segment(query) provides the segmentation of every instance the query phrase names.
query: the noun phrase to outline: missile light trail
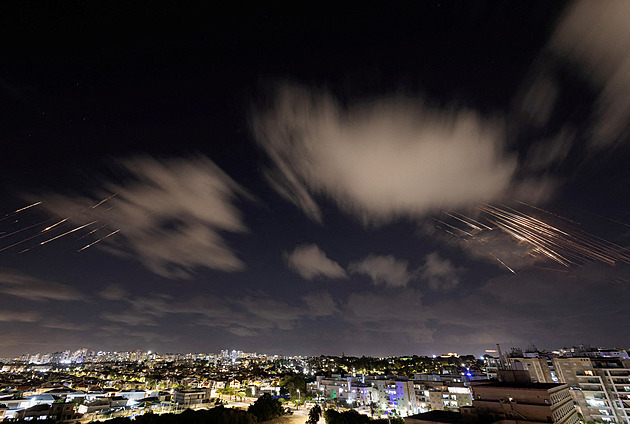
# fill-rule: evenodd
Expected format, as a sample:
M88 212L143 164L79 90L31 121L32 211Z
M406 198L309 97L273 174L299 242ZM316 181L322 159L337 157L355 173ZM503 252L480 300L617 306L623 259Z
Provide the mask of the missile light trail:
M0 239L7 238L48 223L55 222L34 234L28 235L21 240L16 241L4 247L0 248L0 252L4 251L17 246L41 236L47 235L54 232L53 230L59 229L73 221L75 221L85 213L99 207L119 194L120 193L114 193L90 206L73 215L62 218L49 218L13 231L7 231L0 233ZM82 225L69 231L64 232L21 251L17 253L24 253L37 246L41 246L96 223L96 220ZM39 201L15 210L15 211L5 214L3 218L0 218L0 222L30 209L43 203ZM79 238L80 240L107 226L107 224L103 224L84 235ZM106 236L97 240L97 242L114 234L111 233ZM112 205L107 211L112 209L117 205Z
M43 245L58 239L81 229L91 225L97 222L98 221L93 221L91 222L83 225L66 232L47 240L40 243L40 245Z
M12 212L7 214L2 218L0 218L0 222L11 217L21 212L31 208L39 205L43 203L40 201L27 206L18 209Z
M121 230L119 229L116 230L97 240L85 246L77 251L78 252L80 252L86 249L115 234L119 232Z
M579 224L577 222L537 207L519 201L519 203L563 220L564 226L560 226L544 221L539 217L532 216L503 204L499 205L482 204L477 208L480 212L480 216L475 219L459 213L444 212L444 215L453 219L450 223L443 220L435 219L439 223L450 228L449 233L464 241L473 240L479 241L481 248L484 244L480 238L493 229L497 229L520 243L524 243L530 246L530 254L542 256L551 260L567 268L574 266L581 266L589 262L598 261L612 266L618 263L630 263L630 255L628 249L583 230L567 223ZM515 274L514 269L492 252L486 252L495 259L503 266ZM489 227L481 221L491 224ZM464 224L466 229L460 227Z

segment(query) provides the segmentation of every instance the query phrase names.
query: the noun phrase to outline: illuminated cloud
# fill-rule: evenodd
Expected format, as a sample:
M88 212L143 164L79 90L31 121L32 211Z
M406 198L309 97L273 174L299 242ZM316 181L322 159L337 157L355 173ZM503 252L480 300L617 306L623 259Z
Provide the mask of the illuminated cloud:
M0 312L0 322L35 322L40 320L41 318L37 313L30 311L12 311L4 309Z
M322 222L322 213L316 199L320 195L334 199L341 208L357 216L365 223L380 223L404 216L417 216L445 209L462 207L496 199L510 188L517 165L516 158L503 153L504 135L502 125L497 121L484 120L472 111L436 111L406 99L381 99L343 109L331 95L293 86L282 86L270 110L255 114L252 120L252 129L258 141L272 161L267 176L271 184L283 197L297 205L312 219Z
M7 295L14 296L30 300L41 301L45 300L60 301L74 301L85 300L85 296L72 287L62 284L33 277L17 271L5 268L0 268L0 293Z
M593 118L595 122L590 137L592 148L606 148L624 139L630 132L630 98L627 94L630 90L630 15L630 2L623 1L596 2L581 0L573 3L563 17L550 42L551 51L578 62L599 91Z
M324 252L316 244L304 244L296 247L291 253L285 253L285 258L289 267L301 275L305 279L310 280L319 277L338 279L347 278L346 271L337 263L328 258Z
M337 304L330 294L331 293L325 292L311 292L303 297L304 300L308 306L311 316L329 316L334 314L339 311Z
M103 299L115 301L122 300L129 296L126 290L119 284L111 284L100 291L98 294Z
M586 338L600 345L614 344L615 338L601 331L612 322L617 322L616 330L625 335L630 329L630 324L618 318L624 314L625 306L630 299L630 266L624 264L614 267L593 263L580 268L550 272L538 269L531 269L514 275L509 273L490 279L474 292L462 298L449 297L426 308L425 315L438 317L434 326L436 339L446 343L492 346L496 343L513 343L517 345L540 344L556 346Z
M305 316L312 313L301 307L295 306L263 296L247 296L235 298L213 296L208 295L185 299L181 299L165 294L153 294L149 296L138 296L125 298L124 303L117 308L101 313L101 318L105 320L129 327L153 327L162 325L174 315L179 315L178 322L188 322L220 329L239 335L258 335L261 331L282 330L292 330L299 320Z
M365 275L371 278L372 282L376 285L382 284L391 287L404 287L415 277L415 273L408 270L408 265L407 261L398 259L391 255L382 256L371 255L359 261L351 263L348 268L352 273Z
M425 262L421 269L421 277L427 281L430 287L434 290L448 291L456 287L459 283L459 276L460 270L447 258L442 258L437 251L425 256Z
M300 308L269 298L249 297L238 301L237 304L243 312L253 319L247 319L240 322L244 327L266 329L276 328L280 330L290 330L294 328L298 320L304 315L304 311Z
M74 224L81 225L97 220L90 228L105 227L94 234L95 238L102 237L112 231L121 230L96 245L114 254L137 259L153 272L168 277L188 278L199 267L230 271L242 270L245 265L228 246L220 232L246 232L240 213L233 203L237 197L249 199L249 195L207 158L159 160L144 157L121 162L122 169L128 174L129 181L122 184L114 183L105 184L107 191L98 198L58 196L47 196L43 206L58 217L69 217ZM101 200L115 195L97 207L93 207Z
M90 327L89 325L66 321L61 321L53 319L48 319L47 317L41 325L46 328L49 328L57 330L76 331L87 331Z
M100 314L100 318L105 319L103 320L114 322L131 326L158 326L153 316L142 312L136 311L130 311L110 312L106 311Z
M529 268L538 264L550 263L550 259L539 252L531 244L516 240L511 235L496 229L492 231L484 231L478 234L473 238L468 238L464 239L441 233L438 237L447 244L458 246L460 248L472 258L484 260L508 272L512 271L515 272Z

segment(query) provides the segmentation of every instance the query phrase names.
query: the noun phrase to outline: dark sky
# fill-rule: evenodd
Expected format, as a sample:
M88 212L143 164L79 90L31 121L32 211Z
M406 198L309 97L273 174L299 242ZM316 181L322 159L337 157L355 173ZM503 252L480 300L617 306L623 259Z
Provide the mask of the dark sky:
M229 11L200 2L24 1L0 5L0 121L1 127L0 184L0 356L83 347L106 350L217 351L224 348L272 353L377 355L479 353L495 345L557 347L586 343L627 348L630 269L628 251L630 230L630 96L630 8L627 3L434 1L367 6L230 6Z

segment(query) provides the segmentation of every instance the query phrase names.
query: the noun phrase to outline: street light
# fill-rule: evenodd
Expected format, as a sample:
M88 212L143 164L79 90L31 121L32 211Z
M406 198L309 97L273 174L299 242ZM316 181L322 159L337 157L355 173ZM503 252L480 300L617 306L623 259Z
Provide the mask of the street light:
M298 397L298 405L297 409L299 410L299 407L301 402L300 389L297 389Z

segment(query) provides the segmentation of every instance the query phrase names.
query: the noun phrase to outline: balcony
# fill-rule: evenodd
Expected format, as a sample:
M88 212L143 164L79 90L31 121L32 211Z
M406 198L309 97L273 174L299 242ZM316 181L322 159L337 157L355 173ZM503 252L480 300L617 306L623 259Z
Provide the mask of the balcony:
M586 401L587 405L591 408L602 408L611 409L611 408L606 401L594 399L587 399Z
M587 393L605 393L605 392L604 388L600 387L595 387L591 386L587 387L582 386L581 388L582 392Z

